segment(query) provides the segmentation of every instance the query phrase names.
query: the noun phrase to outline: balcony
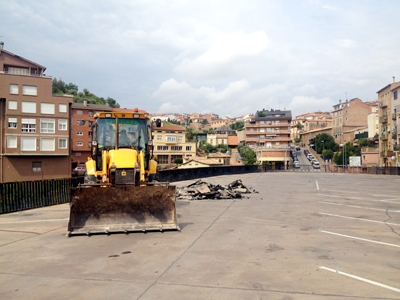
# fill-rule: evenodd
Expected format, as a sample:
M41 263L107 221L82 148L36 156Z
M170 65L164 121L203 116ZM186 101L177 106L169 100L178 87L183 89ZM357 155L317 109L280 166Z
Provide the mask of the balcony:
M379 138L380 138L381 141L387 141L388 139L388 134L381 133Z
M396 113L392 113L392 120L396 120Z
M398 145L394 145L393 148L394 151L400 151L400 144L396 144Z
M383 102L379 102L379 108L386 108L387 106L387 104Z
M388 116L386 115L379 117L379 123L387 123L388 121Z

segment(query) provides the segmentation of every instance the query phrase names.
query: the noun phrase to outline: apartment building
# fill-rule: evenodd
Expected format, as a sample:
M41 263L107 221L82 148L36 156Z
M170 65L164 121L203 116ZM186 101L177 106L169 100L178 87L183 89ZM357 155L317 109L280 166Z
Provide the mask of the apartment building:
M343 102L339 99L339 103L333 106L334 109L332 113L332 134L335 139L335 142L340 144L349 142L353 142L348 138L352 135L348 134L345 135L346 132L356 131L359 129L364 128L362 129L368 128L368 116L372 110L370 103L364 103L358 98L354 98L349 101Z
M22 57L0 48L0 97L1 139L0 182L24 181L70 177L70 107L73 100L72 96L58 96L52 94L52 77L44 75L45 67Z
M380 166L396 166L396 157L394 151L394 149L396 134L393 134L394 130L394 124L396 120L395 111L395 106L397 99L394 99L396 93L396 98L398 98L397 94L399 89L395 89L400 86L400 82L395 82L395 78L393 78L393 83L389 84L383 88L378 91L377 90L379 107L378 113L379 119L379 162Z
M255 149L257 155L257 159L259 162L268 161L276 169L286 168L289 164L290 158L287 151L290 145L291 138L290 135L290 126L292 119L291 111L287 110L263 110L256 113L254 118L245 123L245 144Z
M301 135L306 132L324 128L332 126L332 117L330 112L325 112L317 111L315 112L309 113L296 116L296 118L291 121L291 139L300 138ZM298 128L297 125L299 122L303 128Z
M228 145L228 137L230 136L234 136L235 134L235 130L233 130L229 127L225 125L215 129L212 134L207 134L207 143L212 145L215 146L222 144L224 145Z
M393 105L394 109L392 114L393 128L392 136L393 142L393 147L395 159L395 166L400 167L400 96L399 98L400 92L400 85L391 90L392 94Z
M176 125L162 125L161 127L157 127L153 124L153 133L154 153L160 166L165 166L174 163L175 159L180 158L185 159L183 158L194 157L196 156L196 142L186 142L185 131L183 127Z
M96 113L103 112L112 111L112 108L106 105L91 104L86 101L82 103L72 103L72 115L71 138L72 136L71 168L73 169L79 166L84 167L89 157L91 157L92 128L94 124L94 116ZM84 125L80 125L82 120L86 121Z

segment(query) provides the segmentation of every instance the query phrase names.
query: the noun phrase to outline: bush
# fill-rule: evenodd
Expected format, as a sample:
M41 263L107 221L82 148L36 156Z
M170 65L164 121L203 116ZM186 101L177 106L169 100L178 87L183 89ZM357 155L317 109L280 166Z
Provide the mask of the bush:
M300 142L300 138L296 138L293 140L297 143Z
M174 161L175 164L182 164L183 163L183 159L181 158L176 158Z

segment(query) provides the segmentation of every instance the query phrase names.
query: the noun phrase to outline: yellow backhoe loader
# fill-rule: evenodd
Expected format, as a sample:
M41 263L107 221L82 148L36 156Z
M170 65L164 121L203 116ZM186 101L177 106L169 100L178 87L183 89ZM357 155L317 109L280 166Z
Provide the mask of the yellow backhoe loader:
M168 183L148 182L150 171L149 164L153 151L152 129L148 116L135 109L133 113L103 112L95 114L94 121L91 147L91 156L86 163L86 172L83 184L71 189L70 208L70 215L67 235L101 233L140 231L158 231L179 229L177 222L175 203L175 187ZM161 123L157 119L156 125L160 127ZM82 125L86 122L82 121Z

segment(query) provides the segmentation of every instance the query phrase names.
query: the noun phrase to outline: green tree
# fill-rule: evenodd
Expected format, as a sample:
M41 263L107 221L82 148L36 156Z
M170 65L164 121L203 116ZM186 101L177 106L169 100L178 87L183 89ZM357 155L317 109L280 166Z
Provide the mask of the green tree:
M239 145L238 147L238 151L241 157L245 160L246 160L245 165L254 165L256 162L256 155L254 151L249 147L246 145Z
M297 128L299 129L303 129L304 127L299 121L296 125Z
M259 117L264 117L267 115L262 111L258 111L257 113Z
M174 161L175 164L182 164L183 163L183 159L181 158L176 158Z
M209 124L209 123L207 119L203 119L202 122L203 125Z
M194 133L192 128L188 127L186 129L186 140L188 141L192 141L195 134Z
M240 131L244 130L244 122L236 122L234 123L229 125L230 128L234 130Z
M317 135L314 139L310 140L310 144L311 144L315 145L312 147L318 154L322 154L323 149L327 150L331 150L334 152L338 151L339 145L335 143L334 139L331 135L324 133Z

